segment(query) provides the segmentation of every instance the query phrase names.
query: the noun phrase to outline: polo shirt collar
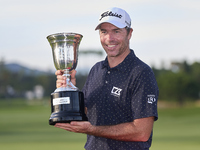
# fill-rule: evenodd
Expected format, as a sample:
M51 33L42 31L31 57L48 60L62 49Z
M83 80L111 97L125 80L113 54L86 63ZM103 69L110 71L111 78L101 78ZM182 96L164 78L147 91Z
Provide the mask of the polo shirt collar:
M109 69L107 70L115 69L123 71L126 71L129 67L130 65L128 64L134 60L136 56L133 50L131 49L130 48L130 52L122 62L118 65L116 67L110 68L110 65L109 67L107 56L106 58L103 62L102 69L105 68Z

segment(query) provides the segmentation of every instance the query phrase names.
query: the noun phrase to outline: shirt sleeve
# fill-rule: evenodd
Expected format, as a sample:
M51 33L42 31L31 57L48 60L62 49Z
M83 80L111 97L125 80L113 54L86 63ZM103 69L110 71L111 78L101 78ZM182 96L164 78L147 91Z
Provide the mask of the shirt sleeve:
M149 69L148 67L144 69L139 73L138 73L137 77L134 82L135 82L134 86L133 86L132 105L133 118L136 119L149 117L154 116L156 121L158 118L157 108L158 94L159 93L157 83L153 72L150 67Z

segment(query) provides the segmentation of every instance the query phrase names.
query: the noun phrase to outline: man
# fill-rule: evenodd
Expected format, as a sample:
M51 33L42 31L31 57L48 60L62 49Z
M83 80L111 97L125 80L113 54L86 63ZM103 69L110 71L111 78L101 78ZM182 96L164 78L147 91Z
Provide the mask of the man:
M131 20L127 12L119 8L111 8L101 14L98 26L97 25L96 30L99 30L101 44L107 54L106 60L97 63L93 66L89 74L83 89L87 111L87 116L89 121L77 122L73 121L70 123L57 123L55 126L72 132L83 133L87 134L87 141L85 147L86 150L148 150L151 145L153 124L156 119L158 118L157 111L158 87L153 73L149 66L147 65L134 55L134 51L129 48L129 41L131 37L133 29L131 27ZM62 71L56 71L57 79L57 87L65 86L65 79L62 75ZM72 82L75 83L75 71L72 71L71 78Z

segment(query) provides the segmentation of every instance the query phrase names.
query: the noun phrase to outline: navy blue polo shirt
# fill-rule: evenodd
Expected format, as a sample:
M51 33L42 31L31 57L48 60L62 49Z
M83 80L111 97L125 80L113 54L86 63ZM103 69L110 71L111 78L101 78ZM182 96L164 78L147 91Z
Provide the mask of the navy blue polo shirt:
M148 65L143 62L134 54L132 49L128 56L116 67L110 68L108 64L107 58L103 61L96 63L92 68L89 74L83 89L85 99L85 103L87 108L87 114L88 118L92 125L100 126L109 125L114 125L127 122L131 122L136 119L154 116L156 121L158 117L157 110L158 88L153 71ZM86 150L145 150L150 148L152 139L152 134L147 142L128 142L120 141L99 137L88 135L87 137L87 141L85 146Z

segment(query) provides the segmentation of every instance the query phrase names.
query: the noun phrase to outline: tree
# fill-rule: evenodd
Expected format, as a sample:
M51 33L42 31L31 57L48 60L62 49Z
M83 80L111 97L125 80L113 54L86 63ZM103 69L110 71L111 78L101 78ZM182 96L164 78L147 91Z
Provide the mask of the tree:
M180 63L180 68L178 72L173 72L170 70L161 70L157 71L156 76L159 88L160 94L159 98L161 99L172 100L178 101L180 105L186 100L197 100L200 89L199 84L200 71L199 70L200 65L194 64L196 65L191 65L194 67L192 67L186 63L188 62L184 61L186 62Z

